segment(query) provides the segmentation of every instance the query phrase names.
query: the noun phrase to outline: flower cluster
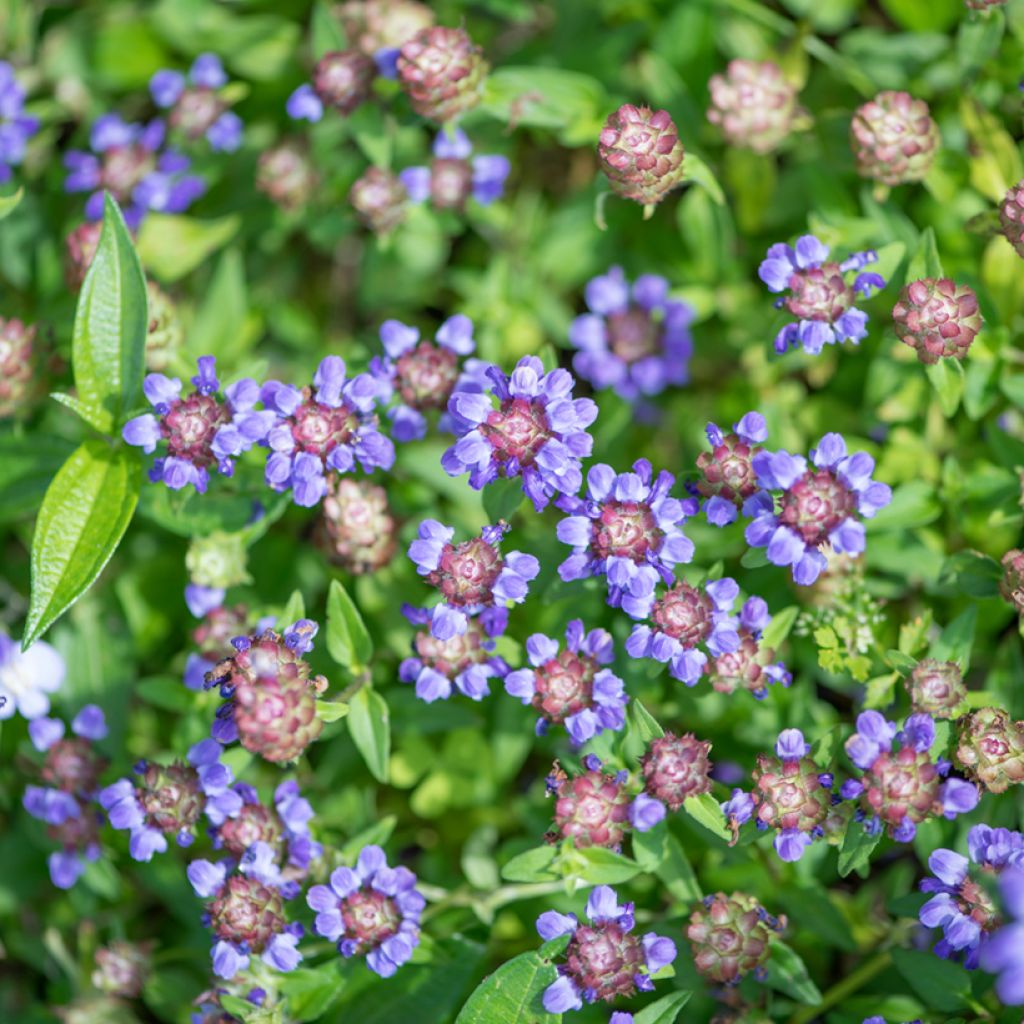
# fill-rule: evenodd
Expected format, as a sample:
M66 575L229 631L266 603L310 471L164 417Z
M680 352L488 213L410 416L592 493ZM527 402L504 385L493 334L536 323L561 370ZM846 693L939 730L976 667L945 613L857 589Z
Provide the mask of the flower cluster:
M720 892L704 898L701 905L691 914L686 930L697 972L710 981L731 986L738 984L746 974L752 973L759 980L764 980L771 951L771 937L785 927L785 918L777 918L769 914L754 897L738 892L730 895Z
M7 61L0 61L0 184L6 183L12 176L12 167L20 165L24 158L28 140L39 130L39 119L24 112L26 92L15 76L13 67Z
M243 124L238 115L229 109L230 103L224 94L228 79L219 57L212 53L203 53L196 57L187 75L168 69L157 71L150 80L150 93L157 106L169 111L168 120L171 129L180 132L190 143L204 137L211 149L218 152L234 152L242 144Z
M95 804L100 776L108 762L92 746L92 742L106 738L107 728L104 713L95 705L85 705L71 723L72 737L65 738L65 725L58 719L37 716L29 724L29 735L35 750L47 754L39 774L46 786L28 785L23 796L23 806L30 815L48 825L48 837L62 848L48 855L48 864L51 881L60 889L71 889L85 869L86 864L100 857L99 828L101 817Z
M417 877L405 866L389 868L383 849L373 845L362 848L354 868L340 867L331 872L329 885L315 885L308 891L307 902L316 913L314 931L336 944L343 957L364 956L368 967L382 977L388 977L409 960L420 941L419 919L425 905L424 896L416 889Z
M932 718L943 719L957 718L964 705L967 693L960 667L955 661L940 662L936 659L928 658L918 662L904 681L914 711L929 714Z
M706 433L712 452L702 452L698 457L696 466L701 476L696 483L697 492L706 500L703 509L708 521L715 526L723 527L734 522L747 500L757 493L759 486L753 464L753 457L762 450L760 446L767 440L768 433L765 418L759 413L751 410L734 425L732 432L725 435L715 423L707 423Z
M669 283L666 278L652 274L641 275L631 286L620 267L614 266L608 272L589 281L583 291L588 312L575 318L569 328L569 341L577 351L573 358L573 366L577 374L598 390L612 389L624 400L635 403L642 398L659 394L668 387L680 387L689 381L688 364L694 348L689 327L695 313L687 303L669 298Z
M884 826L891 838L899 842L911 842L921 821L940 815L950 819L974 809L979 799L978 787L961 779L949 777L950 763L944 759L932 760L929 751L935 740L935 725L927 714L916 714L908 717L901 731L876 710L861 712L856 721L857 731L846 741L845 748L850 760L864 773L859 780L849 779L841 785L840 794L843 799L860 801L858 817L864 819L866 831L878 833Z
M182 213L204 194L206 186L202 178L189 173L190 161L186 156L166 146L166 124L160 120L154 120L145 125L125 122L117 114L106 114L97 119L90 131L90 151L70 150L63 156L67 173L64 186L69 193L90 192L85 205L86 216L93 221L99 219L103 212L103 192L108 192L121 204L127 225L137 229L147 212Z
M625 707L628 700L622 680L607 667L614 659L613 641L609 633L603 629L585 630L582 621L577 619L567 624L565 648L555 639L539 633L531 635L525 644L531 667L509 672L505 677L506 692L535 708L539 715L536 727L537 734L543 734L553 725L563 725L576 745L580 745L604 730L620 731L625 725Z
M616 894L610 887L602 885L592 889L586 905L587 924L579 922L575 915L548 910L537 919L537 932L546 942L569 935L564 962L558 965L559 977L543 993L542 1002L547 1013L558 1014L583 1008L583 1004L631 997L638 991L651 991L655 987L652 977L675 960L678 951L671 940L652 932L639 936L632 933L635 926L632 903L619 905Z
M540 512L556 494L575 496L582 483L581 459L590 456L594 439L585 429L595 421L598 410L591 398L573 399L573 375L561 368L546 373L540 360L533 355L522 357L509 377L496 366L487 366L485 388L470 390L456 389L447 405L458 441L442 455L442 466L451 477L469 473L469 484L478 491L499 477L522 478L523 490Z
M312 82L301 85L289 96L286 106L287 113L295 120L321 121L326 107L333 109L343 116L349 115L369 98L377 69L373 59L357 50L329 51L319 59L313 71Z
M664 110L652 111L647 107L624 104L609 115L599 137L597 150L599 163L614 193L650 208L663 200L669 192L681 184L684 176L683 166L685 150L671 116Z
M845 440L838 433L827 433L810 453L813 469L802 456L764 450L753 456L752 463L761 491L746 502L745 513L753 518L746 530L745 537L752 547L764 547L769 561L778 566L792 566L793 580L804 587L813 584L828 563L822 548L829 544L836 553L858 556L865 548L865 528L860 518L870 518L891 502L892 493L888 485L873 480L874 460L865 452L848 453ZM771 492L781 492L778 510Z
M1004 709L984 706L964 716L957 723L957 745L953 754L957 764L967 776L982 786L986 791L999 794L1006 791L1010 786L1024 782L1024 721L1014 721Z
M719 127L728 144L763 154L775 151L789 136L800 113L797 102L797 89L786 78L781 68L772 61L756 61L735 59L729 62L725 74L714 74L708 82L711 104L707 113L708 120Z
M919 181L926 177L937 154L940 142L939 130L930 115L928 104L902 91L883 91L857 109L851 122L850 141L860 175L890 186Z
M647 821L664 816L665 807L674 812L684 805L686 800L709 792L711 788L710 774L712 765L709 759L712 742L698 739L692 734L676 735L670 732L651 740L640 760L645 799L638 797L639 806L633 816L641 814Z
M741 608L737 633L738 643L735 649L721 654L712 660L707 670L709 680L715 692L732 693L740 689L747 689L758 701L767 697L768 685L779 683L785 687L790 685L792 678L784 663L775 660L775 650L763 642L762 635L771 620L766 602L758 597L749 597Z
M504 632L508 614L507 603L522 603L526 598L529 582L539 574L539 563L534 556L515 551L502 554L499 546L502 538L509 528L505 523L484 527L479 537L453 545L454 529L433 520L426 520L419 525L418 538L409 545L408 554L427 583L438 590L442 600L427 612L424 621L429 621L431 635L444 642L467 632L471 618L478 616L485 633L492 638Z
M634 463L632 471L618 474L607 464L596 464L588 470L585 498L563 497L557 505L568 514L557 526L557 538L575 550L558 568L560 577L566 581L605 575L608 586L608 603L636 617L643 617L650 606L657 582L673 583L675 564L691 561L695 548L680 528L684 520L698 511L697 499L679 500L670 494L676 478L664 470L654 479L651 464L643 458Z
M475 44L464 29L430 25L422 29L402 44L395 64L397 80L410 100L413 110L423 118L443 124L454 120L479 104L489 67L480 47Z
M332 560L354 575L370 574L389 564L397 549L397 523L391 514L386 491L381 487L364 479L332 476L327 479L327 493L323 503L322 533L317 537Z
M804 235L792 247L782 242L771 246L759 267L758 275L772 293L790 292L777 300L776 306L785 309L798 319L782 327L773 344L777 352L782 353L799 346L809 355L819 355L824 346L849 341L857 343L867 335L867 314L854 305L857 296L867 297L885 286L885 280L875 272L861 272L863 267L877 261L877 254L872 251L856 253L841 263L829 260L830 248L812 235ZM846 280L846 274L858 272L852 285Z
M901 291L892 315L897 335L902 342L915 350L920 361L927 365L934 364L941 358L963 359L981 328L983 320L975 291L967 285L959 285L947 278L924 278L908 282Z
M440 131L434 139L432 150L433 158L429 166L414 166L403 169L399 175L412 203L430 202L435 209L461 211L470 197L482 205L488 205L501 198L512 165L504 155L486 155L472 156L473 148L468 136L459 128L455 127Z

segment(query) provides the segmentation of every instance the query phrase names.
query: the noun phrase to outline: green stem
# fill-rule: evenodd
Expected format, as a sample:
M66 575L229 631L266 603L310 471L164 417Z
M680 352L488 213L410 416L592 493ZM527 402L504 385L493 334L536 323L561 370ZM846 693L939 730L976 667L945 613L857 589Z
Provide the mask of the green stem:
M519 884L500 887L486 896L472 891L462 890L450 892L438 887L419 884L418 889L431 904L423 916L424 920L448 907L475 907L487 911L494 911L507 904L557 892L564 891L564 881L557 881Z
M864 963L826 991L818 1005L800 1009L790 1017L788 1024L804 1024L820 1016L828 1009L844 1000L866 984L873 978L890 966L892 959L889 951L883 951Z

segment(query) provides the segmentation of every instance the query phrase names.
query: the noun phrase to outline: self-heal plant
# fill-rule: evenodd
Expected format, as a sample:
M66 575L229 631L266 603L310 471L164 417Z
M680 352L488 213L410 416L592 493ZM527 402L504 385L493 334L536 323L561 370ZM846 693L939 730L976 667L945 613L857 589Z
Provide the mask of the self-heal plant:
M357 463L367 474L378 468L390 470L395 458L394 444L380 431L375 409L378 398L378 385L368 372L347 379L345 362L339 356L327 356L321 362L313 378L313 387L299 388L274 380L263 385L260 394L264 406L274 414L274 422L265 435L269 450L265 471L266 483L277 492L291 490L295 504L308 508L317 505L327 492L327 475L332 472L344 474L355 470Z
M773 245L760 265L758 275L772 293L790 292L787 296L778 299L776 304L798 318L781 329L774 341L775 351L782 353L799 346L808 354L819 355L824 345L850 341L857 343L867 336L867 315L854 305L858 295L865 298L886 285L884 279L875 272L859 272L867 265L877 261L877 254L872 251L855 253L840 264L829 259L829 247L811 234L799 238L793 247L783 243ZM846 280L846 274L858 272L852 285Z
M25 89L15 76L12 64L0 60L0 185L12 178L12 168L21 164L24 158L28 140L38 132L40 123L37 117L24 113Z
M602 884L591 891L586 906L587 923L580 923L575 916L548 910L537 919L537 932L545 942L569 935L564 962L558 965L559 978L543 992L542 1001L547 1013L558 1014L582 1008L584 1003L611 1002L618 998L630 998L639 991L651 991L655 987L652 977L675 960L678 951L672 940L651 931L641 936L633 934L635 924L632 903L620 905L613 889Z
M307 902L316 913L314 928L316 933L336 943L339 952L345 957L362 956L371 970L382 977L389 977L411 958L420 941L419 919L425 905L424 896L416 889L417 877L405 866L389 867L383 850L379 846L371 845L362 848L354 868L340 867L331 872L329 885L315 885L308 891Z
M507 621L509 603L522 603L527 595L529 582L539 574L539 563L534 556L515 551L503 553L498 545L509 528L505 523L484 527L479 537L453 545L454 528L445 526L435 520L425 520L420 524L417 539L410 544L408 555L425 581L439 592L442 601L428 610L430 633L439 640L446 641L467 631L471 617L480 616L484 631L491 637L503 634Z
M690 943L695 967L702 976L712 982L729 986L737 985L748 972L758 980L764 980L767 974L767 963L771 955L771 941L773 934L783 930L786 918L775 918L752 896L738 891L729 895L720 892L703 898L701 905L691 913L685 933Z
M871 478L875 460L865 452L848 453L846 442L838 433L827 433L810 453L811 468L804 457L783 452L760 451L752 460L760 491L745 503L744 512L753 519L744 532L750 546L766 548L767 559L777 566L791 566L794 582L808 587L828 565L823 549L827 544L837 553L858 556L865 549L865 531L862 519L872 517L893 499L890 487ZM773 492L780 492L777 503Z
M625 725L625 706L628 700L622 680L607 667L614 659L613 639L605 629L585 631L582 621L577 619L567 624L565 648L555 639L539 633L531 635L525 644L531 667L510 672L505 678L506 692L536 709L539 715L536 727L537 734L543 734L553 725L564 725L574 743L580 745L604 730L620 731Z
M709 757L712 742L698 739L691 732L680 736L667 731L663 736L653 738L639 761L646 800L638 799L639 805L634 807L634 819L641 815L648 820L664 817L666 807L673 812L683 806L686 800L709 792L711 788L710 772L712 767Z
M586 494L583 498L564 496L557 504L568 515L557 525L557 538L575 550L557 569L564 582L605 575L608 586L608 603L638 618L645 615L659 580L668 585L674 580L674 565L691 561L695 547L681 529L684 520L698 511L697 499L680 500L669 494L676 480L668 471L661 471L655 479L649 461L640 458L630 472L617 474L607 464L596 464L588 470Z
M330 51L321 57L314 68L311 82L299 86L288 98L286 109L291 118L315 123L321 121L326 107L332 109L344 116L349 115L369 98L377 69L372 59L357 50L350 49L342 51Z
M165 453L155 460L149 474L151 481L162 482L174 491L190 485L203 494L209 485L209 467L215 465L223 476L233 475L235 458L266 438L274 417L273 413L254 409L260 397L260 386L251 378L245 378L225 388L223 400L218 395L220 387L213 355L198 358L198 374L190 379L195 389L183 398L181 380L157 373L146 375L142 390L155 411L130 419L122 429L123 440L149 454L165 444Z
M501 198L512 165L506 156L498 154L484 154L473 156L473 147L467 135L458 127L444 129L435 136L432 148L433 159L429 165L407 167L398 174L413 203L429 202L435 209L461 211L470 197L481 205L488 205Z
M716 692L729 693L744 689L760 700L767 696L768 686L778 683L788 688L793 678L783 662L775 660L775 650L764 643L762 635L771 620L766 601L755 596L747 599L740 610L737 647L713 658L706 669L709 681Z
M243 125L238 115L229 109L230 104L224 93L228 78L219 57L212 53L203 53L196 57L187 75L168 69L157 71L150 80L150 93L157 106L170 112L168 118L171 129L181 132L189 142L205 138L211 149L220 152L234 152L242 143Z
M732 432L726 434L714 423L707 423L706 433L712 452L702 452L698 457L696 465L701 477L696 481L697 492L706 500L702 507L708 522L718 527L723 527L735 521L746 500L756 494L759 487L752 460L767 439L768 433L765 418L759 413L751 410L734 425Z
M560 368L545 373L541 360L534 356L523 356L509 377L497 365L486 368L484 390L455 390L447 405L458 441L442 455L442 466L451 477L469 473L469 484L478 491L499 477L522 478L523 489L538 512L545 508L555 495L576 495L582 483L581 459L590 456L594 440L586 430L596 419L598 408L591 398L573 398L574 379L568 371Z
M694 349L689 327L695 313L687 303L669 298L669 281L656 274L642 274L630 285L621 267L613 266L607 273L591 279L585 287L584 294L588 312L575 318L569 327L569 341L577 351L573 358L573 366L577 374L598 390L611 389L627 402L639 403L643 398L659 394L667 388L684 386L689 380L688 364Z

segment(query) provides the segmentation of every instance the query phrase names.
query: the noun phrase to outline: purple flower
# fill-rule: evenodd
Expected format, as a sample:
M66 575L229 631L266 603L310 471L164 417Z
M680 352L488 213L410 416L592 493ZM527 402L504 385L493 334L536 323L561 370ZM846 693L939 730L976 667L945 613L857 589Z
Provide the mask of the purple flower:
M606 274L593 278L585 287L585 300L589 312L577 317L569 327L569 341L577 351L572 364L578 375L598 390L612 389L627 402L637 402L644 397L658 394L668 387L685 385L689 378L687 365L694 349L689 327L695 313L687 304L668 298L669 286L667 279L652 274L642 275L630 286L621 268L615 265Z
M871 479L875 461L864 451L848 455L845 440L838 433L827 433L811 453L812 468L803 457L780 451L761 450L751 460L762 490L746 501L743 512L752 520L744 532L750 546L766 548L767 559L775 565L792 567L793 580L801 585L811 585L828 564L822 548L829 544L833 551L855 557L865 549L865 531L862 519L871 518L893 498L889 486ZM781 492L777 504L770 492Z
M499 549L501 539L509 528L506 524L484 527L480 537L454 545L451 541L455 530L434 520L425 520L420 525L417 539L410 544L408 554L422 577L441 594L441 602L423 614L422 621L429 621L431 634L439 640L446 641L466 633L470 617L480 615L484 631L490 638L503 634L507 620L507 605L522 603L528 592L528 584L539 574L539 563L534 556L515 551L504 554Z
M752 462L754 456L762 450L760 446L768 437L766 421L760 413L751 410L734 425L732 434L723 434L717 424L709 422L706 427L706 434L713 451L698 455L697 466L702 478L695 483L699 494L706 499L704 511L710 524L723 528L735 521L745 502L757 493L759 488Z
M169 110L169 121L171 128L180 131L190 142L205 137L212 150L220 152L234 152L242 143L243 125L238 115L229 110L229 104L221 91L229 81L218 56L211 53L203 53L196 58L187 76L172 70L158 70L150 79L150 92L157 106Z
M134 418L123 425L122 436L127 443L152 453L161 442L166 443L166 452L155 460L149 474L153 482L161 481L175 491L191 485L200 493L205 493L209 480L209 466L216 464L221 475L232 476L234 459L257 443L264 441L275 419L275 413L254 408L260 396L259 384L247 377L225 389L223 400L218 395L219 386L213 355L198 358L198 374L190 379L195 389L183 399L181 381L158 373L148 374L143 385L144 393L154 411Z
M628 700L622 680L607 667L614 659L613 641L609 633L601 628L586 632L581 620L570 621L566 629L566 646L561 649L557 640L540 633L531 635L525 644L531 667L510 672L503 682L507 693L534 707L538 713L537 731L542 734L553 724L564 725L575 745L580 745L605 730L620 731L625 725L625 706Z
M451 477L468 472L471 486L479 490L499 477L522 477L523 489L538 511L544 509L555 494L576 495L582 483L581 459L590 456L594 439L585 430L597 417L597 405L589 398L572 399L574 380L567 370L556 369L546 373L538 357L524 356L509 377L496 366L486 368L488 383L484 391L456 389L447 404L458 441L442 455L442 465Z
M128 226L136 230L147 212L182 213L206 191L202 178L187 173L190 165L188 158L173 150L165 148L165 127L163 121L155 120L146 125L125 123L117 114L105 114L94 122L90 135L90 151L70 150L63 156L66 169L65 188L69 193L90 192L85 208L86 216L92 220L101 219L103 211L103 191L109 191L122 207Z
M406 867L389 868L383 850L378 846L365 846L359 855L354 868L340 867L331 872L329 885L315 885L307 892L307 903L316 913L314 932L338 944L338 951L346 958L357 955L365 956L369 968L382 977L388 977L409 960L420 940L419 920L426 902L416 887L417 877Z
M996 993L1005 1005L1024 1005L1024 869L1015 864L1005 871L1000 880L1000 893L1004 910L1012 920L997 930L984 945L980 952L980 966L990 973L997 974Z
M691 561L695 548L682 531L681 522L698 511L696 499L678 500L669 494L676 478L664 470L654 480L650 463L642 459L634 463L632 472L616 474L609 465L597 464L588 469L586 498L563 497L556 504L569 515L557 524L557 539L572 546L575 552L559 566L559 575L565 581L605 575L609 589L608 603L638 618L646 615L659 579L669 586L674 580L674 565Z
M537 920L537 932L545 941L564 936L570 936L564 962L558 966L559 976L543 993L542 1002L547 1013L558 1014L583 1008L583 1003L610 999L617 995L627 996L654 989L651 977L675 960L678 952L672 940L652 932L639 937L633 934L634 921L632 904L619 905L614 890L602 884L591 891L585 908L589 926L581 926L574 915L565 915L552 911L544 912ZM615 1014L613 1024L620 1024L615 1017L633 1020L629 1014ZM582 930L585 934L582 940L578 933Z
M300 389L275 381L268 381L259 392L264 405L276 417L265 438L271 451L266 462L265 480L277 492L291 489L296 505L311 507L319 503L327 491L326 473L346 473L354 471L357 463L367 474L377 468L391 469L396 454L392 442L380 432L375 409L379 386L368 372L347 379L345 362L336 355L322 359L311 386Z
M11 718L16 713L29 720L40 718L50 710L50 695L62 686L66 671L65 661L54 647L39 640L22 653L18 643L0 631L0 721Z
M798 319L786 325L779 333L774 342L775 350L781 353L798 346L811 355L819 355L824 345L852 341L856 344L867 335L867 314L854 306L857 294L866 297L886 284L877 273L858 273L852 285L847 282L845 274L859 271L868 264L877 262L877 255L872 251L856 253L841 264L828 260L829 248L811 234L797 240L795 247L780 243L770 247L766 258L759 267L758 275L772 293L790 292L775 304L786 309Z
M469 358L460 369L459 358L474 353L473 323L468 317L459 314L446 319L435 334L434 342L422 340L418 329L395 320L384 320L379 333L386 355L371 360L370 371L378 383L381 404L387 404L397 396L398 404L388 410L396 440L403 442L422 439L427 433L427 413L434 409L442 411L439 425L442 430L453 432L452 419L446 408L454 390L482 392L488 382L484 375L488 364Z
M646 600L647 606L645 613L652 624L635 624L626 644L627 652L634 658L649 658L668 664L671 675L688 686L694 686L703 677L709 654L714 657L736 651L739 645L739 620L731 611L740 590L734 579L726 577L706 583L698 588L680 580L656 599L653 592L646 597L633 600L622 606L635 618Z
M433 159L430 165L409 167L400 172L399 177L408 192L410 200L415 203L430 201L436 208L461 210L470 195L481 205L487 205L501 198L511 167L508 158L502 155L483 155L471 158L472 146L466 134L459 127L447 127L436 135L433 145Z
M0 184L6 183L12 176L11 168L22 163L28 140L39 130L39 121L36 117L24 114L25 90L16 79L13 67L5 61L0 61Z

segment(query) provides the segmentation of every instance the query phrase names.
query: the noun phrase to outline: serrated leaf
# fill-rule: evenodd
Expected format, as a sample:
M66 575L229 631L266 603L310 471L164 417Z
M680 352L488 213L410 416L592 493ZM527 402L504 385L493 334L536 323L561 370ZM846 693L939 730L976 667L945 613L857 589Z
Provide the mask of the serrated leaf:
M785 608L773 615L762 635L761 642L763 646L777 650L788 636L792 629L800 612L800 608L794 605Z
M103 225L96 251L80 291L72 335L72 361L76 388L75 407L98 430L111 435L141 403L148 318L146 284L140 263L119 207L109 194L105 194Z
M686 798L683 805L685 812L706 829L723 840L731 840L732 834L726 825L724 815L718 803L710 793L706 793L699 796Z
M822 1000L822 994L811 978L804 962L798 954L782 941L773 938L771 942L771 954L767 967L768 971L767 984L801 1002L810 1005L819 1005Z
M373 642L357 607L340 581L335 579L330 584L327 603L327 648L332 658L355 676L367 669L373 655Z
M369 686L364 686L355 695L349 703L348 727L354 743L359 751L372 775L382 783L388 783L390 750L390 719L388 706L383 697Z
M623 855L602 847L589 847L576 851L574 857L581 865L580 875L589 883L596 885L603 884L614 885L628 881L640 874L643 869L636 861Z
M867 865L874 850L881 839L881 831L871 834L866 831L863 823L852 819L848 824L838 858L838 871L841 876L845 877Z
M559 876L550 869L557 854L557 849L552 845L546 844L526 851L510 859L501 869L501 877L509 881L522 882L551 881Z
M498 479L488 484L483 491L483 506L490 523L495 524L502 520L507 522L511 520L525 499L521 480L515 478L511 479Z
M691 998L692 993L688 991L676 991L665 996L633 1015L633 1024L675 1024L682 1009Z
M549 1014L544 1010L542 1002L543 991L559 977L554 965L535 951L521 954L504 964L486 978L471 995L456 1018L455 1024L557 1024L563 1019L561 1014Z
M2 220L11 214L21 201L24 193L23 188L19 187L14 193L8 196L0 196L0 220Z
M334 701L316 700L316 715L325 723L329 723L340 720L349 714L349 705L343 702Z
M114 553L132 517L138 498L142 475L141 460L136 452L123 446L114 448L96 439L82 444L62 466L48 488L36 521L31 558L31 598L23 642L24 649L37 639L92 585Z

